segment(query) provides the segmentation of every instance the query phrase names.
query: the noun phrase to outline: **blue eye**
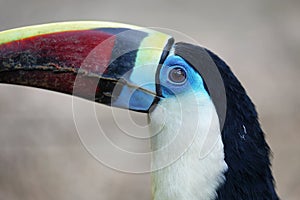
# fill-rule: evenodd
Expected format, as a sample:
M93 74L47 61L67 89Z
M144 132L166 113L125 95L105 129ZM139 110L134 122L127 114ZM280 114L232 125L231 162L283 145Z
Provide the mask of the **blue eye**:
M168 78L169 82L173 83L174 84L180 84L180 85L186 82L187 77L187 73L186 73L185 69L180 66L177 66L169 70L168 74Z

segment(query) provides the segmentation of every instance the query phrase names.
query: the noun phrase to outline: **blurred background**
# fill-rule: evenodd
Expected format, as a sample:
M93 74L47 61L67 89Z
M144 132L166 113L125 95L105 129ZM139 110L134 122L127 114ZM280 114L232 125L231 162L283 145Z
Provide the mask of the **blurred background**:
M76 0L23 0L0 0L0 30L41 23L75 20L94 20L122 22L147 27L160 27L178 30L190 36L222 57L231 67L248 92L257 107L261 123L273 153L273 172L276 180L278 192L282 199L293 200L299 199L300 193L300 89L300 25L300 0L277 0L227 1L171 0L131 1L97 0L84 1ZM0 200L54 199L59 200L89 199L122 200L132 199L149 200L151 196L149 174L135 175L118 172L102 165L89 154L82 145L77 135L72 112L72 98L65 95L29 88L0 85ZM97 113L105 123L111 123L107 116L108 110L103 106L96 106ZM88 127L89 118L85 120Z

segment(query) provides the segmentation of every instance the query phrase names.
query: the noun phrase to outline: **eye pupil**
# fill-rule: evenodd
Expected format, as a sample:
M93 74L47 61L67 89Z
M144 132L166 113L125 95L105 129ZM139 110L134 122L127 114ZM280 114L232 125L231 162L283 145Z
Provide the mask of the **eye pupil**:
M169 73L169 80L175 83L183 83L186 79L186 73L184 69L183 71L183 69L179 67L174 67L176 68L171 69Z

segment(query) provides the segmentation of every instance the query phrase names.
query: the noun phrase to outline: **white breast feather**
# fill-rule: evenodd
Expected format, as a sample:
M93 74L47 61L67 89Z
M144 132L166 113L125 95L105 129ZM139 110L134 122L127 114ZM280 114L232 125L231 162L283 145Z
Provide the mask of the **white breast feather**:
M219 185L225 181L224 172L228 169L224 159L224 152L223 147L217 114L214 106L209 96L200 94L191 93L177 96L177 98L167 98L161 101L157 107L150 115L151 122L150 125L150 132L157 135L153 136L151 143L153 153L152 156L152 166L153 170L163 167L163 168L152 172L152 192L154 200L208 200L216 198L216 191ZM164 166L169 162L177 160L165 167ZM164 149L160 151L155 151L159 149Z

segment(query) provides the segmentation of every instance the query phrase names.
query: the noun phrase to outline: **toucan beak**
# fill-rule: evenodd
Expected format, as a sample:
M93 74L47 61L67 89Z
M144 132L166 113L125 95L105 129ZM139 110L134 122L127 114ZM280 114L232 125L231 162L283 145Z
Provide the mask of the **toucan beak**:
M167 55L173 43L173 39L169 36L159 32L134 26L116 23L100 22L69 22L65 23L57 23L27 27L0 32L0 83L4 83L31 86L74 95L108 105L143 112L148 112L150 108L156 100L160 98L157 92L156 83L156 76L157 70Z

